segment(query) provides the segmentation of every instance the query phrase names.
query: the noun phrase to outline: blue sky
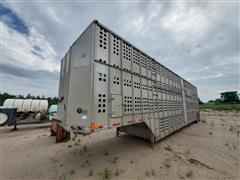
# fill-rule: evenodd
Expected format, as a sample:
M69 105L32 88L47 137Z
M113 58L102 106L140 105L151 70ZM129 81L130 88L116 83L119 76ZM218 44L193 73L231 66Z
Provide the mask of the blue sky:
M158 2L154 1L144 2L98 2L73 2L68 3L64 2L9 2L5 1L0 5L1 9L0 19L1 29L1 46L2 68L1 76L2 82L1 87L1 91L13 94L21 94L25 95L29 93L37 95L53 96L57 96L58 92L58 84L60 61L71 45L78 37L93 19L97 19L111 29L178 74L182 76L198 87L199 97L205 101L219 97L219 93L223 91L239 90L239 73L240 69L239 56L239 3L235 2L228 3L224 2L188 2L180 1Z

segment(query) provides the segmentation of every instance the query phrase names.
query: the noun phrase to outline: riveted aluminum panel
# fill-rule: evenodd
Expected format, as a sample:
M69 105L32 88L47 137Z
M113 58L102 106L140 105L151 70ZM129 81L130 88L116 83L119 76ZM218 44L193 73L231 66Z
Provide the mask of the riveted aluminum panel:
M149 108L149 112L154 112L153 99L153 87L152 89L153 85L152 87L152 81L150 80L148 80L148 89L149 97L148 95Z
M134 121L136 122L140 122L142 118L142 103L141 98L142 100L141 93L141 80L139 76L133 75L133 99L134 109L133 107L134 113L133 111L134 115Z
M148 95L148 80L145 78L141 78L142 86L142 101L143 113L147 113L149 112L149 108Z
M134 48L132 50L132 73L135 74L140 75L140 69L141 71L140 64L141 64L140 57L140 52Z
M109 64L109 33L106 29L99 26L95 26L95 40L96 50L95 48L96 55L95 59L100 62L107 64Z
M157 81L157 75L155 71L152 71L152 77L151 78L154 82Z
M154 113L153 114L155 122L155 130L156 136L160 136L160 122L159 115L158 100L158 94L157 90L153 88L153 109Z
M158 103L158 92L157 91L153 91L153 111L155 112L159 112Z
M122 96L118 94L112 94L111 97L111 118L122 117Z
M161 75L159 71L157 71L156 76L157 76L156 80L159 82L161 82Z
M121 53L121 42L120 38L119 38L116 36L112 34L110 34L110 65L112 65L114 67L121 68L121 63L120 59Z
M146 77L147 77L147 71L148 63L146 55L145 55L142 53L140 53L141 68L141 76Z
M132 50L131 46L129 44L122 41L122 69L128 72L131 72L132 62L131 52Z
M105 65L100 63L95 62L94 81L95 82L94 87L94 94L95 104L94 102L95 108L95 122L102 125L106 127L109 125L108 122L108 117L109 109L108 111L109 102L108 85L109 72L108 71L108 66Z
M147 77L151 79L152 77L152 62L151 58L147 56L146 59L147 57Z
M92 91L92 62L93 56L94 38L93 40L94 34L94 26L91 24L77 40L72 46L68 52L66 56L66 60L64 76L65 80L64 86L66 86L63 99L64 101L64 109L65 109L64 113L65 115L62 124L65 128L72 126L82 126L89 127L92 119L91 113ZM76 110L80 108L82 109L81 113ZM59 108L58 112L61 110Z
M133 104L132 87L132 79L131 74L123 71L122 74L122 80L123 96L123 114L127 115L128 114L133 114Z
M121 94L122 81L121 78L121 70L116 68L110 67L110 93L113 94Z

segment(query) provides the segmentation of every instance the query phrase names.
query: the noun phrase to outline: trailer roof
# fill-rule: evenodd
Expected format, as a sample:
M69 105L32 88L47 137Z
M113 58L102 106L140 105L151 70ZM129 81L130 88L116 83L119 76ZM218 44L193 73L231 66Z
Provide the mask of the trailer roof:
M196 86L195 86L191 83L182 77L171 70L153 58L137 47L124 38L119 35L104 25L97 20L95 18L87 27L70 47L69 50L70 50L73 45L74 45L84 32L88 29L91 24L96 24L102 27L111 33L127 43L142 53L146 56L153 60L155 62L167 69L169 71L176 75L176 76L181 78L187 82L194 87L197 88ZM68 52L65 54L66 55Z
M98 25L103 27L105 29L110 32L114 35L121 39L136 49L142 53L150 58L154 61L168 70L177 76L181 78L190 84L194 87L196 88L196 86L195 86L191 83L182 77L171 70L159 62L153 58L137 47L128 41L124 38L119 35L104 25L97 20L95 19L91 22L97 24L98 24Z

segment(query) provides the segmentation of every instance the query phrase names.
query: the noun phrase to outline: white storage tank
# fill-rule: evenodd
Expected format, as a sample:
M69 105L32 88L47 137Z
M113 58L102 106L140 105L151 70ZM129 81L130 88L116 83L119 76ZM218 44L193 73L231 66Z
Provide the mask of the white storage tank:
M27 112L31 111L31 105L33 101L32 99L25 99L24 101L23 99L22 112Z
M6 99L4 102L4 107L8 108L12 107L13 104L16 99Z
M46 100L40 100L39 107L38 111L47 111L48 109L48 101Z
M34 112L38 110L39 106L40 100L36 100L32 102L31 108L31 112Z
M24 100L22 99L15 99L15 101L13 101L12 107L8 107L11 108L17 108L17 112L22 112L22 108Z
M32 112L47 111L48 107L48 102L47 100L43 100L27 99L6 99L4 102L3 107L10 108L17 108L17 112Z

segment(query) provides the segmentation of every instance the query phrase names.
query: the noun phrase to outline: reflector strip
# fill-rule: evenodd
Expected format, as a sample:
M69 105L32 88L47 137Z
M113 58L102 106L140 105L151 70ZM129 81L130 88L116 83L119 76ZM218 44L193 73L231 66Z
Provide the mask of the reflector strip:
M93 130L103 128L103 125L95 123L91 123L91 129Z

